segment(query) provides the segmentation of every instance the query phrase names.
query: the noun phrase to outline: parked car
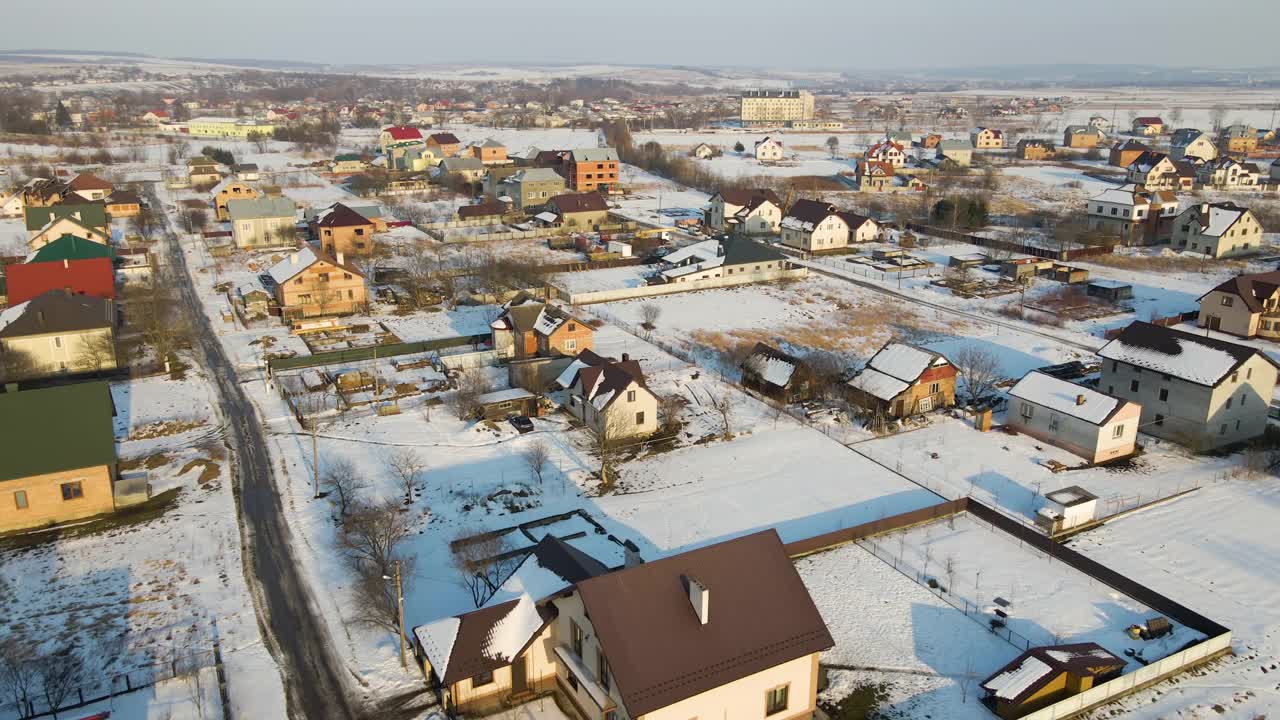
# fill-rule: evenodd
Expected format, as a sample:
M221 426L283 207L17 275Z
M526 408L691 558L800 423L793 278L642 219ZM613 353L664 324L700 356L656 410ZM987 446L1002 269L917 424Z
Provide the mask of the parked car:
M525 434L534 430L534 425L531 419L526 416L514 416L509 419L510 424L521 434Z

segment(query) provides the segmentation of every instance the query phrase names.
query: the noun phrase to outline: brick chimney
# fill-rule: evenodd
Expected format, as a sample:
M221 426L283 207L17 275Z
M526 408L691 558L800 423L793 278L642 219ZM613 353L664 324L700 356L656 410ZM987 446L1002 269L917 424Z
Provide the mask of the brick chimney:
M701 625L706 625L709 621L709 590L695 579L685 576L681 576L688 593L689 600L698 619Z
M1075 399L1075 403L1078 407L1086 403L1086 396L1083 394L1078 394Z

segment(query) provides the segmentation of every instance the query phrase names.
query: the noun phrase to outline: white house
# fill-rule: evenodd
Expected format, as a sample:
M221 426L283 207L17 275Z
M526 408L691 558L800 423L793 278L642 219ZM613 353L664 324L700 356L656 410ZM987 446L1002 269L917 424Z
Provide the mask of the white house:
M1229 202L1219 203L1202 203L1190 206L1176 217L1173 224L1172 241L1175 247L1217 258L1238 254L1260 247L1263 242L1263 227L1250 210Z
M1196 179L1205 187L1221 191L1258 190L1262 182L1262 172L1255 163L1243 163L1230 157L1224 157L1202 164L1196 171Z
M784 156L784 148L782 143L769 137L763 138L765 139L755 142L754 153L756 159L761 162L776 162L782 160Z
M1027 373L1009 392L1010 402L1007 423L1009 427L1080 456L1093 464L1128 456L1134 452L1141 408L1137 403L1120 399L1087 387L1034 371Z
M830 204L801 198L794 203L781 224L781 241L784 245L809 252L829 250L845 247L852 243L869 242L878 238L880 234L880 227L874 220L854 213L840 210Z
M1097 518L1097 496L1079 486L1068 486L1045 494L1045 503L1036 513L1036 524L1047 530L1051 535L1090 523Z
M1190 158L1206 161L1215 160L1218 156L1218 149L1209 135L1197 129L1191 128L1181 128L1176 131L1171 138L1170 157L1175 160L1182 160Z
M871 146L864 155L865 160L872 161L885 162L896 168L902 167L906 164L907 156L903 146L894 140L886 139Z
M1178 212L1179 204L1176 195L1170 191L1151 192L1138 185L1130 183L1110 188L1090 198L1086 204L1087 223L1090 229L1109 232L1118 235L1134 244L1152 244L1165 237L1166 228Z
M707 227L719 232L731 232L752 235L768 235L777 233L782 217L782 202L772 190L758 188L747 190L722 190L713 195L705 214Z
M580 368L569 386L567 410L597 434L611 440L649 436L658 429L657 398L645 385L645 378L638 362L631 359L624 353L620 362L607 361L598 365Z

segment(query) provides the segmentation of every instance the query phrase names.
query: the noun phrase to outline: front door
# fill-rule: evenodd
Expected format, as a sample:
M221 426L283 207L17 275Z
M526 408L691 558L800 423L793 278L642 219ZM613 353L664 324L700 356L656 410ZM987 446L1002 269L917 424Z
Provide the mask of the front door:
M511 690L512 694L518 694L527 690L527 671L526 656L522 655L515 660L511 666Z
M1220 317L1211 315L1208 318L1208 325L1209 329L1215 331L1219 330L1220 326Z
M918 413L924 413L932 410L933 400L932 396L922 397L918 402Z

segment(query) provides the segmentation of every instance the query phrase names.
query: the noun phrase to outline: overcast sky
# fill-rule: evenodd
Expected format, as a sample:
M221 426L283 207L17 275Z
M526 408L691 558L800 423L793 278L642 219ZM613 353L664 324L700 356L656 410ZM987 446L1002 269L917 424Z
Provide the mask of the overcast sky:
M1167 0L1156 4L1107 0L777 0L523 0L223 0L206 4L181 0L56 0L45 2L2 0L4 21L0 26L0 49L44 48L130 51L156 55L293 60L341 63L565 63L692 64L787 69L838 69L1083 63L1239 66L1280 64L1275 29L1280 18L1280 0Z

